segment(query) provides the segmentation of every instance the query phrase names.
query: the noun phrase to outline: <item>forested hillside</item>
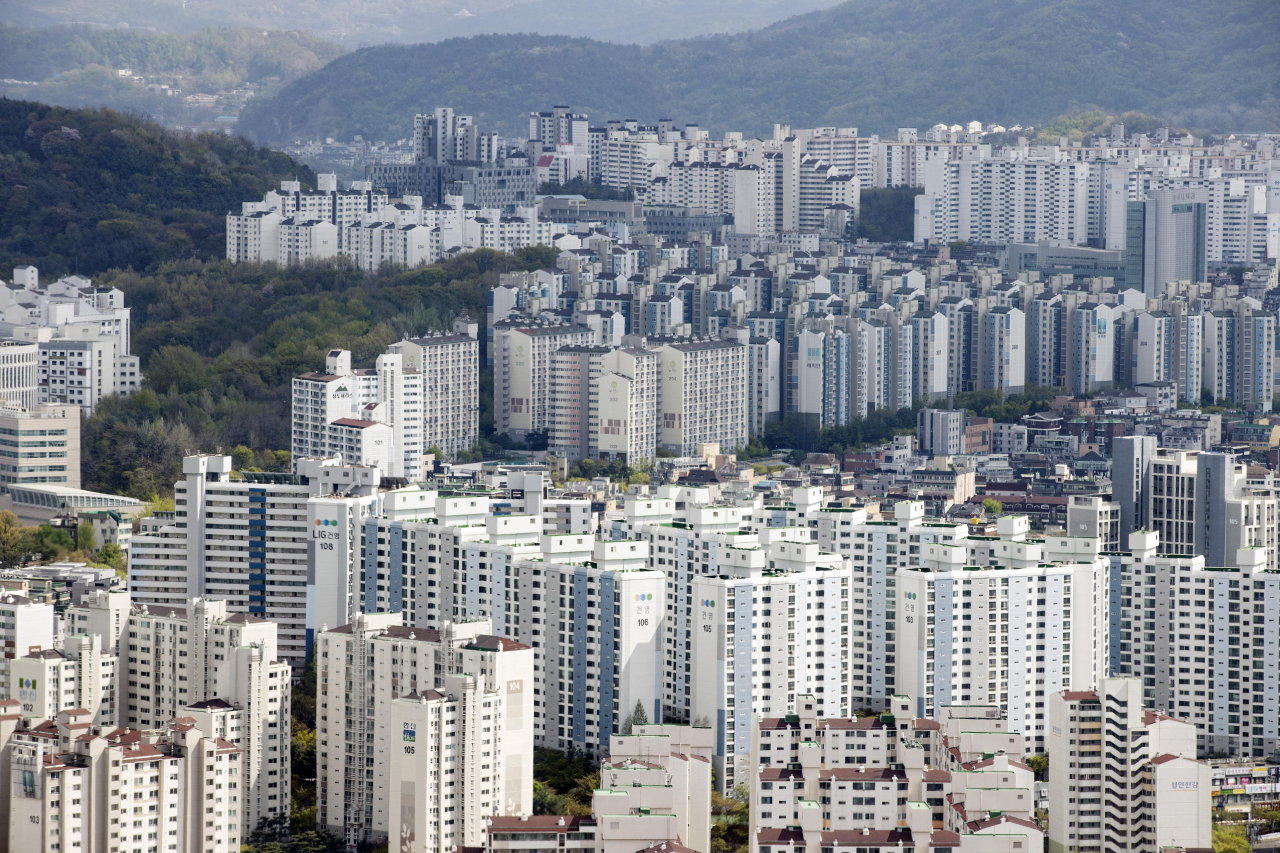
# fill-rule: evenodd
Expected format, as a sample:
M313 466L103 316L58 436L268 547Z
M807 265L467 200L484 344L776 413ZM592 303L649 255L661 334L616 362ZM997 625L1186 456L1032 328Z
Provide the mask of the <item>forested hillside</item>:
M102 286L120 288L132 310L133 350L141 359L147 387L134 397L106 400L83 428L82 480L86 488L149 497L170 491L185 453L245 448L252 463L268 468L287 463L290 444L290 380L295 373L322 368L327 349L350 348L358 365L367 367L395 339L447 328L461 312L483 319L487 294L502 270L540 268L554 262L550 249L526 250L510 256L483 250L428 267L371 274L342 263L293 267L226 262L224 214L295 174L312 185L315 177L283 154L259 149L242 139L211 135L183 136L108 110L69 110L0 99L0 275L7 279L12 265L37 264L43 280L78 271ZM491 423L492 411L484 410L481 424Z
M343 48L305 32L232 28L204 29L195 33L169 34L142 31L70 26L39 29L0 25L0 77L27 80L44 80L77 68L94 65L115 69L129 68L134 75L171 75L188 80L187 91L199 91L198 86L231 87L269 78L294 79L340 56Z
M225 214L295 175L313 186L315 176L283 154L260 148L242 138L214 135L182 136L111 110L69 109L0 98L0 276L16 265L35 264L44 276L77 272L90 275L114 268L146 269L155 263L187 258L206 259L225 257Z
M521 133L526 112L566 103L597 120L630 117L652 122L661 117L754 134L767 133L778 120L801 126L855 126L865 132L891 133L899 126L968 121L1036 124L1092 105L1115 113L1138 109L1187 126L1223 130L1280 130L1280 41L1280 3L1250 0L1227 4L1198 0L851 0L831 9L793 18L754 32L674 41L641 47L562 37L494 35L411 46L386 45L347 54L268 99L255 99L242 114L240 129L270 144L323 136L399 138L408 134L414 113L447 104L475 117L483 127L505 133Z
M421 42L480 32L531 32L584 36L629 43L650 43L659 39L738 31L759 27L798 13L833 5L832 0L533 0L348 0L322 4L311 0L276 0L267 4L250 0L0 0L0 18L33 27L79 21L114 26L118 23L183 32L213 26L251 27L259 30L303 28L333 42L352 46L391 42Z
M343 49L310 33L223 28L176 35L141 31L72 26L40 29L0 25L0 81L0 95L71 107L105 107L144 114L167 124L211 122L221 115L237 115L244 102L255 96L265 96L340 55ZM148 87L169 86L159 91Z
M102 285L120 287L133 310L134 352L141 357L148 388L133 397L107 401L85 427L82 470L85 488L124 492L140 497L168 493L180 470L182 455L192 449L228 452L240 444L256 452L260 464L263 452L290 448L291 379L296 373L323 368L325 353L332 348L351 349L355 364L369 367L388 345L404 337L450 328L454 318L463 313L483 320L487 294L502 270L539 268L553 263L551 249L530 249L511 256L483 250L423 268L372 275L341 264L286 268L268 265L186 261L161 264L148 273L114 272L96 279ZM482 388L482 425L492 424L491 389Z

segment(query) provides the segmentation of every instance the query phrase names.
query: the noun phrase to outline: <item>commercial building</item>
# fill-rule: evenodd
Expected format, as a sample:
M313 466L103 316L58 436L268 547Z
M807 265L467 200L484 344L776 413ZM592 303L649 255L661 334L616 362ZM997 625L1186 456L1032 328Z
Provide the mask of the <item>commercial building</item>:
M1185 280L1196 282L1206 280L1208 254L1207 237L1208 193L1205 189L1157 189L1148 193L1145 201L1128 201L1126 211L1125 250L1127 267L1125 279L1127 286L1139 288L1149 297L1158 296L1166 282Z
M965 411L923 408L917 414L917 446L921 453L933 456L952 456L964 453L964 431Z
M78 490L80 486L80 434L81 408L75 405L38 403L29 408L0 407L0 444L5 450L0 456L0 489L7 493L13 489L40 484L48 484Z

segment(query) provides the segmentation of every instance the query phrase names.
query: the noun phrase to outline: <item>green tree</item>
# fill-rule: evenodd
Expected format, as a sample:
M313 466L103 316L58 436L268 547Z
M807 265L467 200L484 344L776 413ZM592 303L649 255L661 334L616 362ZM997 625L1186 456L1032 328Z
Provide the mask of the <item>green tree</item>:
M987 513L997 516L1001 514L1003 510L1003 504L997 499L988 497L983 499L982 506Z
M75 533L75 549L80 551L91 552L96 549L96 536L92 526L90 523L82 521L77 525Z
M713 821L711 831L711 850L715 853L749 853L749 792L745 785L739 785L727 796L721 795L713 783L711 811Z
M625 719L621 728L621 734L626 735L631 735L635 726L647 725L649 721L642 701L638 700L633 710Z
M272 842L286 842L289 835L290 821L287 812L275 815L262 817L249 835L247 842L252 848Z
M1047 755L1037 755L1029 757L1026 764L1033 770L1036 779L1040 781L1047 781L1047 774L1049 759Z
M1243 824L1235 824L1229 825L1217 824L1212 829L1212 843L1214 853L1250 853L1252 848Z
M237 445L232 451L231 456L235 470L243 470L252 466L254 461L254 453L250 448L243 445Z
M559 750L545 747L535 747L534 756L534 779L550 786L555 791L566 791L573 787L578 779L593 772L596 766L587 755L577 753L571 750L567 753Z
M27 547L31 541L32 529L22 524L13 512L7 510L0 512L0 566L7 566L15 564L28 552Z
M604 185L599 181L589 181L580 177L575 178L564 184L550 182L541 184L538 190L539 194L550 195L581 195L588 199L601 200L632 200L636 197L633 189L619 190Z
M914 196L923 193L923 189L912 187L891 187L887 188L866 188L861 191L858 218L855 227L856 237L876 242L914 241Z
M577 779L574 785L564 796L565 804L569 814L584 816L589 815L594 791L600 788L600 775L597 771Z
M33 531L26 547L31 551L39 552L41 557L45 561L52 561L61 557L74 549L74 542L70 534L64 528L55 528L48 524L41 524Z
M123 551L117 543L106 543L97 551L97 561L102 564L107 565L119 572L123 572L127 566L127 558Z
M535 780L533 784L533 813L540 815L562 815L567 813L567 807L565 801L555 790L551 785Z

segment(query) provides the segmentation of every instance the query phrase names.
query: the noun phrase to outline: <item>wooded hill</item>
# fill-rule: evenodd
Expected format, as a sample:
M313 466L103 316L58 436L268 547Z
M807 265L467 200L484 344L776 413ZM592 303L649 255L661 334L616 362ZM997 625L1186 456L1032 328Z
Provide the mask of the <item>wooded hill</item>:
M893 133L897 127L969 121L1036 124L1092 106L1111 112L1142 111L1182 125L1217 130L1280 130L1280 5L1266 0L1244 0L1228 4L1197 0L851 0L838 6L786 20L753 32L664 42L644 47L557 36L491 35L419 45L381 45L348 53L269 98L254 101L242 114L240 128L262 142L279 145L297 138L401 138L409 134L413 114L447 104L499 133L524 133L527 112L563 103L592 116L593 122L630 117L653 123L662 116L714 129L766 135L776 121L801 126L855 126L865 133Z

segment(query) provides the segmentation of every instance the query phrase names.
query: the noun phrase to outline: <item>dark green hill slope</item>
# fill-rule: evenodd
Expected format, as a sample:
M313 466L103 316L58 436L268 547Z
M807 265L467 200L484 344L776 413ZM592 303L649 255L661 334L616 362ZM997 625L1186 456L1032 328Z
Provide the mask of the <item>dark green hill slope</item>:
M1280 5L1270 0L1248 0L1227 4L1201 0L852 0L834 8L796 17L754 32L667 42L644 48L562 37L518 35L481 36L424 45L375 47L352 52L245 109L238 128L271 145L315 136L397 138L407 134L414 113L447 103L501 132L522 133L525 112L565 102L597 119L633 117L651 121L661 117L762 134L777 120L800 125L853 125L870 132L890 132L899 125L928 126L938 121L1040 122L1091 104L1116 112L1140 110L1191 126L1228 129L1280 129Z
M295 175L314 186L314 176L285 155L257 147L245 139L214 135L184 136L111 110L69 109L0 98L0 270L6 279L11 266L31 263L40 268L42 276L78 272L89 275L115 267L144 269L156 262L186 258L213 259L225 256L225 214Z

